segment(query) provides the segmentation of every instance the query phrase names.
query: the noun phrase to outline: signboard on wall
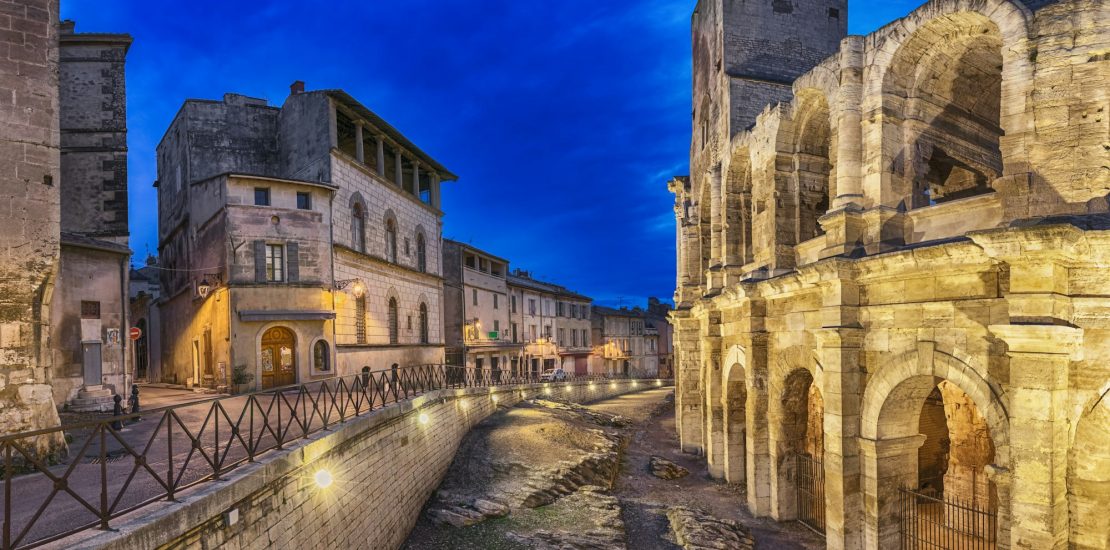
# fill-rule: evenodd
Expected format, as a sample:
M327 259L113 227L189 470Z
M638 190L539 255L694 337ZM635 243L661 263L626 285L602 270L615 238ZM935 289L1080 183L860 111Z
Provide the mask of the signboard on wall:
M122 344L120 332L120 329L116 328L107 328L106 331L106 338L105 338L107 346L121 346Z

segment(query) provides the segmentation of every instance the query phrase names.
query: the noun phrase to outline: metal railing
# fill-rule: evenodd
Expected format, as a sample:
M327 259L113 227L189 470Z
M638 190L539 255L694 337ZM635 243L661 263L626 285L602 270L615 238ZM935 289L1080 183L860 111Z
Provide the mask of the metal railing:
M811 456L798 453L795 460L796 496L797 518L799 522L819 535L825 536L826 523L825 519L826 507L824 472L822 462Z
M982 508L955 498L936 497L901 487L899 497L900 527L900 549L905 550L939 549L962 550L992 550L996 549L997 513L993 508Z
M490 372L448 365L423 365L370 372L368 366L361 373L228 397L221 397L0 437L0 465L3 477L2 550L12 550L36 547L91 528L108 529L112 520L158 500L173 500L180 491L207 481L217 480L235 468L344 421L434 390L533 383L544 381L533 373ZM64 441L69 445L62 458L51 459L36 450L45 441ZM568 381L614 377L569 377Z

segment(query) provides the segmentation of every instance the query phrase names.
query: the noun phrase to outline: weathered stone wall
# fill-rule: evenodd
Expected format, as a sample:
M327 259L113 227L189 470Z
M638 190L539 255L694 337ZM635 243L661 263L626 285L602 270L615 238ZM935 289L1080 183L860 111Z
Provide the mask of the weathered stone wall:
M312 441L269 456L235 471L223 481L204 485L178 497L180 502L154 504L118 526L118 532L100 534L80 543L61 541L68 548L138 549L199 547L236 549L286 547L370 548L381 549L397 548L403 543L427 500L445 474L463 437L471 427L502 407L512 405L524 398L548 395L544 386L539 384L504 388L438 391L346 423ZM583 403L656 386L654 380L559 384L551 384L552 392L571 402ZM312 477L318 469L328 469L335 481L328 489L317 488ZM238 513L238 521L232 525L226 520L228 512Z
M0 428L0 434L56 426L58 419L49 384L51 379L48 344L51 320L49 311L60 251L60 155L58 79L58 2L54 0L31 0L0 5L0 24L5 29L0 35L0 136L0 223ZM43 442L43 450L49 450L55 442Z

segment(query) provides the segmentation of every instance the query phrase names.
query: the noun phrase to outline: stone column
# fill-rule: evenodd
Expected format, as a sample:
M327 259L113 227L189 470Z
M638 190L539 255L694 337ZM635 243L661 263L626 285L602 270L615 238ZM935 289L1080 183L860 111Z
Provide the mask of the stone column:
M676 395L676 424L682 452L699 455L703 450L702 425L702 392L700 361L700 323L689 308L676 309L672 314L672 321L674 325L674 343Z
M1011 540L1013 548L1066 549L1068 544L1067 453L1069 445L1069 416L1068 403L1070 366L1072 361L1081 360L1083 329L1057 325L1031 325L990 325L989 330L1007 344L1009 357L1010 455L1012 468L1011 503Z
M384 143L384 139L379 135L376 139L376 161L377 171L380 176L385 177L385 166Z
M355 125L355 147L356 159L361 163L365 164L365 159L363 137L363 126L361 122L357 122Z
M831 203L831 210L840 209L852 204L860 207L864 206L864 200L862 182L862 122L863 54L864 44L863 37L853 36L842 39L840 53L840 82L838 96L835 101L840 114L836 122L837 138L836 165L836 194Z
M815 331L818 345L818 353L823 371L821 392L824 399L824 464L826 505L826 534L827 548L857 550L863 548L862 534L863 524L863 499L860 483L860 459L859 450L860 410L863 387L862 373L859 366L864 330L860 328L832 327Z
M420 173L419 168L419 164L414 160L412 164L413 166L412 177L413 175L412 188L412 194L419 198L420 194L419 191Z
M866 494L870 496L866 501L864 548L876 549L899 548L899 533L898 508L899 488L916 485L918 470L917 452L927 437L920 434L911 436L878 440L858 438L860 453L863 458L863 475L862 482ZM827 528L827 548L833 548L833 541ZM828 480L826 476L826 492L828 492Z
M403 170L403 158L399 149L395 153L395 182L400 188L404 189Z
M722 378L722 364L719 313L713 312L708 319L702 320L701 355L701 369L705 400L704 409L705 418L704 423L706 436L705 451L709 476L718 479L723 479L725 470L725 435Z
M771 512L771 502L769 436L767 423L769 370L768 346L770 333L761 331L748 333L745 337L745 346L748 351L746 371L748 392L746 409L747 425L746 435L747 459L747 495L749 510L754 516L768 516Z
M431 192L431 204L434 208L439 209L441 208L441 201L440 190L441 180L438 172L433 172Z

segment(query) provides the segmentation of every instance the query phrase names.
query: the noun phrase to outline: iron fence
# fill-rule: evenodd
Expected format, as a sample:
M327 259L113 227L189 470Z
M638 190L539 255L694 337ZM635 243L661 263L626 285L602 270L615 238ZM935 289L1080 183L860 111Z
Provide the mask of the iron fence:
M905 488L901 488L899 498L900 526L900 549L905 550L939 549L954 550L994 550L996 546L997 514L993 508L985 508L954 498L946 498L942 495L933 496Z
M826 524L825 520L826 504L823 463L810 455L798 453L796 457L795 471L796 485L796 504L798 521L821 536L825 535Z
M217 397L184 404L0 437L0 464L3 470L2 550L15 550L43 545L91 528L110 529L110 521L158 500L174 500L178 493L197 484L218 479L239 466L347 420L434 390L544 382L536 374L482 371L449 365L423 365L370 372L368 367L358 374L227 397ZM54 460L38 451L43 441L68 441L64 458ZM600 376L569 377L567 381L613 378Z

